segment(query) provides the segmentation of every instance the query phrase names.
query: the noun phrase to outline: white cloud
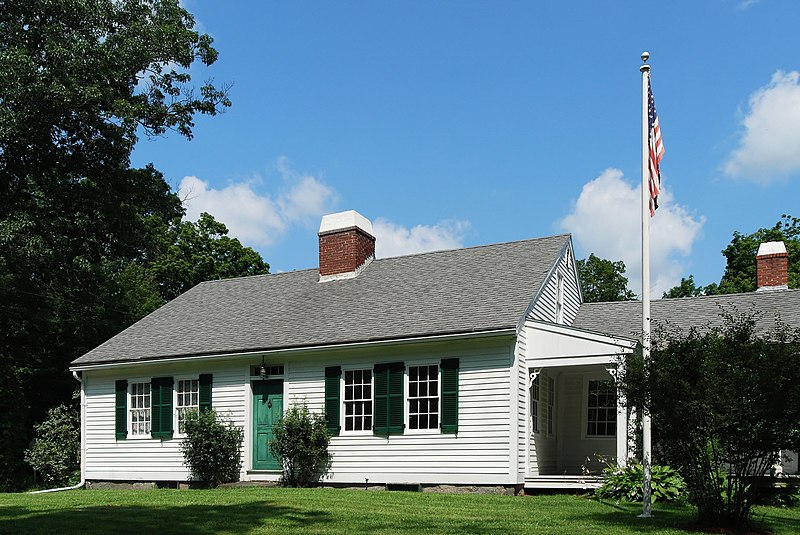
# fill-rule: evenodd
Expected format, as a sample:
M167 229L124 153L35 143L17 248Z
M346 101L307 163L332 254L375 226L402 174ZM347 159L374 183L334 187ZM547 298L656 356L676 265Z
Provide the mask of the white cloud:
M770 83L754 92L749 98L747 113L742 122L743 130L739 147L734 150L723 165L724 173L732 177L764 184L787 178L800 171L800 71L787 72L778 70L773 76Z
M178 193L187 211L187 219L196 220L202 212L208 212L228 227L230 235L251 246L267 246L274 243L292 226L307 226L317 224L323 214L330 212L337 201L338 195L334 190L319 179L307 173L299 173L289 168L286 158L280 157L276 165L283 180L276 193L260 193L256 188L262 181L257 179L230 184L220 189L211 188L210 183L195 176L187 176L181 181Z
M437 250L450 249L463 247L464 234L472 227L468 221L449 220L441 221L433 225L419 225L409 228L396 224L384 218L377 218L373 223L373 230L376 237L376 257L383 258Z
M571 212L557 224L572 234L580 257L593 253L601 258L624 261L630 289L641 295L641 186L635 187L624 180L622 171L611 168L602 172L600 176L585 184ZM683 207L672 203L672 196L667 188L662 187L657 215L650 219L650 230L651 298L660 298L662 293L678 283L685 272L681 258L690 254L693 245L705 221L703 217L695 218Z
M759 2L761 0L741 0L741 1L738 6L739 11L740 10L744 10L755 4Z

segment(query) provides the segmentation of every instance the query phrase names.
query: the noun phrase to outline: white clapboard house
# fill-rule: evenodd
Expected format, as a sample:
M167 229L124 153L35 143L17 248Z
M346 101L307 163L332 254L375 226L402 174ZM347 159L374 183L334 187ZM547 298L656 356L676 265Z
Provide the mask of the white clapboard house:
M591 485L585 470L600 471L599 456L624 460L628 455L626 409L618 404L612 377L618 356L635 349L642 307L636 302L582 303L571 238L565 235L375 260L375 240L370 222L355 211L324 216L319 233L319 268L201 283L73 362L72 369L81 382L82 475L87 481L172 482L191 479L180 452L182 417L187 409L211 406L244 428L242 480L276 480L281 468L267 446L274 425L286 407L300 403L325 414L331 433L332 469L327 479L331 484L488 485L513 489ZM778 289L748 294L653 301L653 321L669 320L684 327L719 320L719 305L766 310L765 322L780 310L784 321L800 326L800 291L787 290L784 283ZM797 471L796 461L785 469Z

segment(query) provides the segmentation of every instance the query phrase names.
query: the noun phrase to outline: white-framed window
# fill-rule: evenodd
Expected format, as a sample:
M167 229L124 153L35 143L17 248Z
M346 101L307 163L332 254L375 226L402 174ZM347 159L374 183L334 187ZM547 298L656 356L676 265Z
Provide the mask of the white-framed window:
M554 414L555 392L555 383L554 378L548 376L547 381L548 386L547 391L546 422L547 430L547 435L554 435Z
M178 379L175 391L176 398L175 403L177 418L177 428L179 433L183 434L184 430L183 426L186 413L190 410L199 410L199 379Z
M428 429L435 430L439 428L439 365L408 366L408 428L412 430L423 430Z
M540 375L537 375L532 382L531 387L530 400L531 398L531 428L533 433L540 433L540 426L539 407L541 392Z
M129 405L130 423L130 432L131 436L150 436L151 430L151 386L150 382L134 382L130 384L130 401Z
M353 370L344 370L344 431L371 431L373 411L372 404L372 369L355 369Z
M587 400L586 437L612 437L616 435L616 414L617 410L616 389L614 382L611 380L588 380Z

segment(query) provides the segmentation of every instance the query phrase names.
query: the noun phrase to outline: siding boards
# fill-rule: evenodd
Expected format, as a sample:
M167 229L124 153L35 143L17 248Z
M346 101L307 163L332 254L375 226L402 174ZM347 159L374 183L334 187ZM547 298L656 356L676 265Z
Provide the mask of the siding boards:
M562 275L564 279L563 323L570 326L573 322L581 305L577 272L574 268L574 254L570 245L564 251L550 275L543 283L539 297L528 316L529 318L543 321L554 322L556 315L556 304L558 289L558 274Z
M371 369L376 362L403 362L406 367L423 364L438 365L442 358L459 357L459 434L442 434L437 431L404 431L403 435L379 437L368 434L343 434L332 439L333 466L329 481L363 485L365 477L372 483L420 483L507 484L515 474L509 474L511 434L519 425L511 425L509 409L512 379L519 372L508 367L514 337L495 337L485 340L408 344L389 348L336 351L292 357L285 365L284 387L285 405L304 403L314 412L322 411L324 406L324 366L342 366L343 370L362 367ZM135 380L158 376L182 377L204 373L213 373L213 407L231 418L235 424L245 427L243 480L274 477L269 474L246 472L251 465L249 443L252 439L248 368L259 358L237 361L209 361L127 367L127 371L99 370L86 372L86 479L148 480L187 480L190 474L184 465L178 437L166 440L131 438L114 440L115 404L114 381L123 378Z
M324 365L341 365L343 370L358 368L371 369L377 362L403 362L406 367L425 364L438 365L442 358L459 357L459 422L457 435L405 429L404 434L387 437L342 432L330 442L333 461L329 482L363 484L366 477L370 482L409 483L487 483L504 484L508 482L510 426L509 418L510 382L509 356L512 340L507 338L501 342L474 342L425 344L387 349L331 354L322 359L293 364L289 376L289 396L293 403L306 402L309 407L321 409L324 398ZM407 397L407 382L403 388Z
M147 480L188 480L189 474L183 462L179 438L161 440L148 437L134 438L129 435L126 439L116 441L114 431L115 379L126 378L148 380L152 376L172 376L177 378L205 373L213 373L213 408L230 417L236 425L244 425L244 391L242 383L247 371L244 365L217 364L213 366L208 363L201 368L195 363L178 365L152 365L146 368L113 371L107 370L85 372L86 384L86 453L85 466L87 479Z

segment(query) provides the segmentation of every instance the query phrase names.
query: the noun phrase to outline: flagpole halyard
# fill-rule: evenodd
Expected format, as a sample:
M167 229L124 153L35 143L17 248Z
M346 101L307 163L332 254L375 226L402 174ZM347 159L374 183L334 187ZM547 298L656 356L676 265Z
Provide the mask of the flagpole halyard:
M649 115L649 106L650 96L649 85L650 67L647 63L649 56L649 52L643 52L641 56L643 63L640 67L642 75L642 202L641 210L642 222L642 345L643 359L646 373L649 368L650 352L650 263L649 222L652 213L651 202L654 202L651 182L653 178L650 171L651 152L649 137L650 132ZM649 413L644 407L642 412L643 440L643 451L642 455L643 473L643 511L640 517L647 518L652 517L651 488L651 422Z

